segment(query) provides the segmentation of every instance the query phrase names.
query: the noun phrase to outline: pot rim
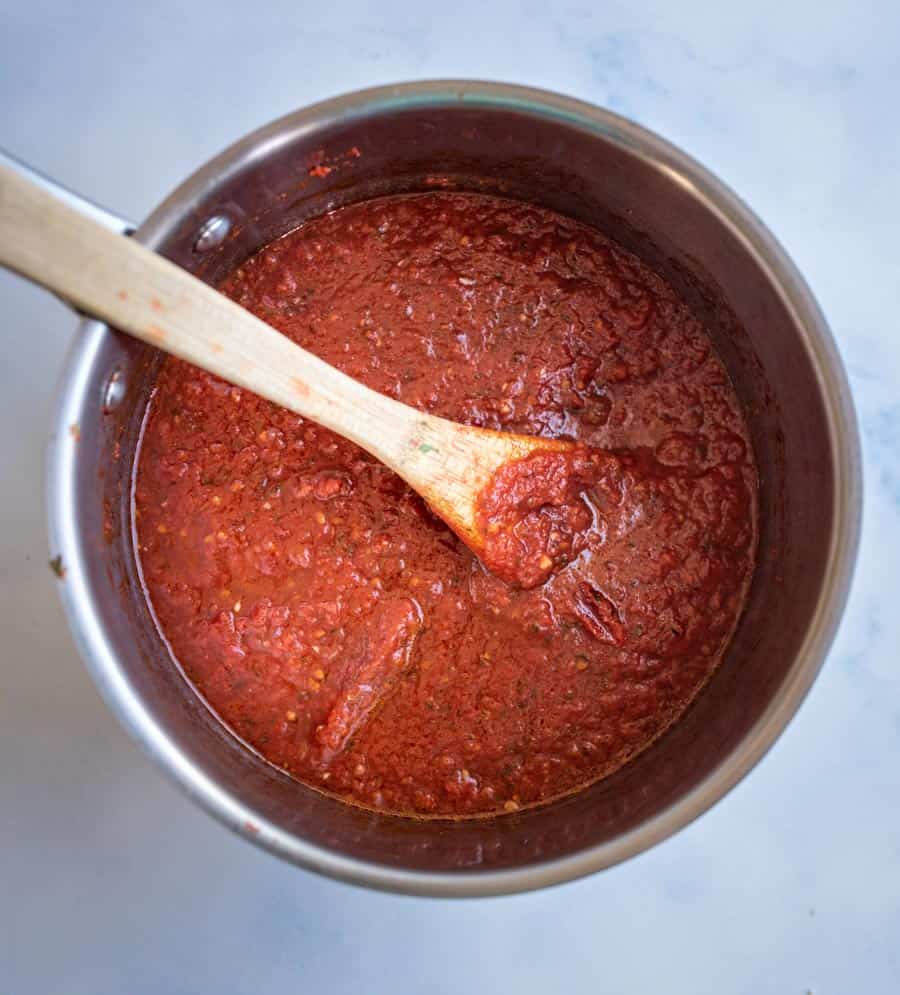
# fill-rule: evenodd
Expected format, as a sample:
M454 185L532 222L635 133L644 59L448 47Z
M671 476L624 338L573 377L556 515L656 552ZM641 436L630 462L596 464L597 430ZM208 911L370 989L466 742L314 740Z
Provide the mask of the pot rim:
M430 106L466 106L520 111L577 127L620 145L684 185L736 237L777 290L810 357L824 401L836 483L829 550L822 594L795 660L769 706L737 747L701 782L677 802L625 834L572 855L529 866L492 871L427 872L392 867L338 854L277 828L234 797L179 751L121 670L94 608L76 521L76 445L69 432L86 403L89 372L110 329L94 320L82 320L61 373L47 456L47 501L50 545L54 555L61 555L67 571L59 591L77 647L106 703L141 746L189 796L231 830L288 861L338 879L388 891L429 896L483 896L515 893L565 882L619 863L664 840L700 816L746 776L773 744L802 703L831 646L849 593L861 528L862 478L859 436L849 385L834 341L818 305L800 273L768 229L732 191L697 162L655 134L622 117L583 101L527 86L468 80L430 80L369 88L322 101L279 118L237 141L187 178L139 227L133 236L152 247L191 204L229 176L282 143L320 127L376 114Z

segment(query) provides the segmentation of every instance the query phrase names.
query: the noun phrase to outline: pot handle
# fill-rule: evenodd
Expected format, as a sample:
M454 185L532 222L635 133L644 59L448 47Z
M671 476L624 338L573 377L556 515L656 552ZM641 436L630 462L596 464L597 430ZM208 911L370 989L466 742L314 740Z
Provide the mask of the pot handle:
M25 163L0 148L0 164L49 193L75 210L112 231L124 235L130 235L137 229L135 224L95 204L91 201L73 192L45 176Z

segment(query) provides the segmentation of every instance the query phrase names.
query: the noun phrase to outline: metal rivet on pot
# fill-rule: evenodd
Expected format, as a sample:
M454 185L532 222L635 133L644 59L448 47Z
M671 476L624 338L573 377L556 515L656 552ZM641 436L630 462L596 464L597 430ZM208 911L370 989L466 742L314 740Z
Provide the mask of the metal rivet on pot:
M111 375L106 384L103 395L103 407L105 411L110 411L115 409L122 403L125 398L126 392L126 384L124 376L121 370L115 369Z
M224 215L214 215L205 222L200 229L193 246L195 252L206 252L219 246L224 240L230 231L232 222Z

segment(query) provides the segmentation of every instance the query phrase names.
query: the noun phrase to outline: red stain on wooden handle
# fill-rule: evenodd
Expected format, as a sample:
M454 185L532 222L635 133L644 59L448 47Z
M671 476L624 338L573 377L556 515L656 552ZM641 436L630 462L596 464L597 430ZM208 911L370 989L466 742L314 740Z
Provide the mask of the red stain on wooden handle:
M162 343L166 341L168 337L168 333L158 325L149 325L146 329L146 336L151 340L158 343Z

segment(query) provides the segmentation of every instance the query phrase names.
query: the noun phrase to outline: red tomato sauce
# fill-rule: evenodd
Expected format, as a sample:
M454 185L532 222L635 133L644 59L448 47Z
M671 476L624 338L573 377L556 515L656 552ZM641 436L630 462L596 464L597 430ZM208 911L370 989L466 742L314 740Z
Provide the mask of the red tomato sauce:
M579 445L570 452L535 451L528 457L502 465L476 498L476 516L478 528L486 540L480 558L492 572L512 585L527 589L547 581L552 574L576 557L587 544L596 519L590 497L612 490L615 497L621 464L612 454Z
M534 206L474 194L433 193L369 201L314 220L255 254L225 281L222 291L297 342L376 390L427 411L472 425L579 442L571 453L541 452L500 470L478 501L489 571L399 478L349 441L174 358L164 362L149 408L135 479L136 532L144 579L163 633L187 675L225 723L261 755L303 782L362 806L419 816L463 817L511 811L570 793L612 772L644 749L681 715L718 665L742 608L754 564L757 480L748 434L733 387L702 326L666 283L639 260L588 227Z

